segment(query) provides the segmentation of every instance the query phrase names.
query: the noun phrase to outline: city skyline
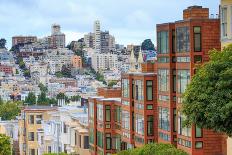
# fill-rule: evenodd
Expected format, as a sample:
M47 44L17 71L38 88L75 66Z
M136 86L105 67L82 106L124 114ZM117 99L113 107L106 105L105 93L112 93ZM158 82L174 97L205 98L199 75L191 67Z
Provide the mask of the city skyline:
M120 0L116 2L102 0L93 2L89 0L83 1L78 1L72 0L67 2L62 0L57 1L51 0L53 1L37 0L38 1L23 0L19 1L11 0L12 1L2 0L0 7L0 29L2 30L0 38L6 38L7 42L7 47L11 48L11 37L15 35L35 35L39 37L49 36L52 23L57 23L61 25L63 31L66 35L66 44L73 40L77 40L89 32L93 32L93 24L96 19L101 20L101 30L109 30L111 34L115 36L116 42L122 44L140 44L144 39L149 38L155 43L156 42L155 29L157 23L164 23L168 21L173 21L178 20L182 13L182 10L191 5L201 5L210 9L210 14L218 14L219 2L218 0L213 1L207 0L204 1L200 0L192 0L179 3L180 0L176 0L166 3L160 0L154 2L144 1L141 3L132 0L124 1ZM178 10L174 9L178 6ZM173 16L166 16L171 15ZM119 21L121 22L114 22Z

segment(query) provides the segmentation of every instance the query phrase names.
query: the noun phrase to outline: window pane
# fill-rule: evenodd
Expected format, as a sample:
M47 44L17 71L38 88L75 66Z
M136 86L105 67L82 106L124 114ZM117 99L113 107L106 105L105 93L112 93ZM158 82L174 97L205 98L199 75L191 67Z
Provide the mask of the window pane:
M188 84L189 84L190 80L190 71L188 70L177 70L178 74L177 79L178 77L177 84L178 82L178 87L177 92L180 93L184 93L185 89L186 89Z
M110 122L111 120L111 107L109 105L105 106L105 108L106 118L105 118L107 122Z
M159 113L159 125L158 123L159 128L167 131L170 131L170 121L169 110L168 108L158 107Z
M154 133L154 129L153 120L153 116L148 116L147 121L147 134L148 136L152 136Z
M144 135L144 119L143 115L136 114L135 117L135 129L136 133L143 135Z
M158 53L168 53L168 46L169 48L168 41L168 31L160 31L162 32L158 32L158 40L157 38L158 44Z
M130 130L130 113L128 111L122 110L122 128L129 130Z
M195 128L196 132L196 136L197 138L201 138L202 136L202 129L196 126L196 130Z
M169 70L167 69L159 69L158 72L158 87L159 91L163 91L164 92L169 91Z
M195 148L199 149L202 148L203 148L203 142L201 141L197 142L195 142Z
M146 92L147 94L146 93L147 97L146 95L148 101L152 101L153 99L153 81L146 81L146 86L147 84L146 88Z
M189 52L190 50L190 46L189 31L189 27L179 27L177 28L176 29L176 38L177 36L176 40L177 38L176 43L176 52Z

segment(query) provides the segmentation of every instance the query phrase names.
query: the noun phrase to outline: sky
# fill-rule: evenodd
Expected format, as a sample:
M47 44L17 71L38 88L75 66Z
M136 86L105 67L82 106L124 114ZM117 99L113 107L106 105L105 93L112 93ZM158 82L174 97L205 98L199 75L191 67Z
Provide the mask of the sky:
M140 44L145 39L150 38L156 45L156 24L176 21L182 19L183 10L189 6L196 5L200 5L210 9L210 14L218 14L219 4L219 0L0 0L0 38L7 38L7 47L11 48L11 37L17 35L35 35L40 38L51 34L51 25L56 23L61 25L61 31L66 34L66 45L73 40L77 40L83 37L87 33L93 31L93 24L95 20L100 20L101 24L101 30L109 30L110 34L114 35L116 39L116 43L127 45L128 44Z

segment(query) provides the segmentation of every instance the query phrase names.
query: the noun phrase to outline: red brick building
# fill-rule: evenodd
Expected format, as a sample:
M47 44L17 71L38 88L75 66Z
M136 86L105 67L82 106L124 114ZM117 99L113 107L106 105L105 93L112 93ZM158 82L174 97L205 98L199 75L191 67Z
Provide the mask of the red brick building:
M20 43L33 43L37 41L37 37L35 36L13 36L12 39L12 46L14 46Z
M157 62L142 64L140 72L132 66L133 71L122 75L121 84L121 90L108 89L106 88L98 90L98 96L89 98L89 124L90 146L90 151L92 155L105 155L115 153L120 150L126 150L132 148L140 147L145 144L154 142L171 144L185 151L191 155L226 155L226 140L223 135L206 129L202 129L194 125L188 128L183 126L183 122L185 117L180 111L183 94L192 77L196 71L196 66L208 61L209 59L209 50L214 49L220 50L220 23L219 19L209 19L209 9L198 6L192 6L183 11L183 20L178 21L171 23L157 24L157 41L158 51ZM131 61L131 65L136 61Z
M6 65L0 64L0 72L4 72L6 74L11 74L11 76L14 72L14 71L12 66L8 66Z
M184 150L190 154L195 155L210 155L223 154L224 148L222 135L209 130L199 128L194 125L190 128L182 127L184 116L179 110L182 100L182 95L190 81L196 70L196 66L209 60L209 50L216 49L220 50L221 47L220 42L220 19L209 19L209 9L198 6L192 6L183 11L183 20L177 21L172 23L158 24L157 29L158 63L157 67L158 79L157 83L158 97L158 114L159 118L158 125L158 142L175 144L179 148Z
M95 155L98 154L116 153L118 151L141 146L147 143L156 142L157 140L157 126L156 93L156 75L154 72L154 64L143 64L142 68L142 72L133 72L122 75L122 89L104 88L98 90L98 96L89 98L89 108L90 150L91 154Z

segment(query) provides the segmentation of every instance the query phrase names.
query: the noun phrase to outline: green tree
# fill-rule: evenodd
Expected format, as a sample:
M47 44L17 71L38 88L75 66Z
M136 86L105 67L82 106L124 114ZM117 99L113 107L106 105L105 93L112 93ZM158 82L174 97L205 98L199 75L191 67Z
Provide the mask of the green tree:
M117 84L117 81L111 81L108 83L108 87L112 87Z
M40 89L40 91L47 92L47 87L41 83L40 82L38 86Z
M64 77L62 73L59 71L55 73L56 77L60 78Z
M0 40L0 48L6 48L6 39L2 38Z
M57 105L57 100L54 98L49 99L48 97L48 104L51 105L52 104L53 105Z
M46 154L42 154L45 155L57 155L57 153L44 153ZM58 153L58 155L67 155L69 154L63 153Z
M24 76L29 77L30 77L30 70L26 69L24 72Z
M29 92L29 93L25 100L25 103L27 103L31 105L36 104L36 97L34 93L33 92Z
M129 150L122 151L117 153L117 155L187 155L187 153L174 147L173 145L169 144L165 144L159 143L161 144L153 143L151 144L147 144L142 147Z
M22 69L26 68L25 67L25 63L23 61L19 61L19 67Z
M48 105L49 104L48 100L46 96L46 92L42 91L41 90L41 93L38 97L38 101L36 102L40 105Z
M8 102L3 102L0 106L0 116L2 120L8 120L15 119L16 115L17 117L20 112L20 110L19 106L23 104L20 102L14 102L10 101Z
M154 45L151 40L152 39L147 39L143 41L142 46L141 45L142 50L154 50Z
M73 96L71 97L71 101L79 101L81 98L81 96L77 95L75 96Z
M0 134L0 154L3 155L10 155L11 153L11 145L10 138L7 136L3 134Z
M59 99L65 99L66 102L69 102L69 100L67 96L63 93L59 93L59 95L58 93L56 97L57 101Z
M210 52L210 61L199 67L196 73L193 77L183 96L183 108L182 110L186 117L186 125L196 124L199 127L203 128L212 129L219 132L223 132L232 137L232 74L232 45L229 46L221 51L214 50Z

